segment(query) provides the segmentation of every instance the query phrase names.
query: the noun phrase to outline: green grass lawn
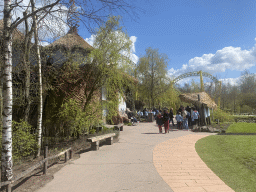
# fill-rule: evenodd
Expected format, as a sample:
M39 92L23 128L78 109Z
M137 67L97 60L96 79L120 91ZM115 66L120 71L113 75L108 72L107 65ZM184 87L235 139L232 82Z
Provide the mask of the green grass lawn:
M250 123L238 122L240 123L235 123L229 126L227 130L226 129L226 133L256 133L256 123Z
M197 152L201 158L213 172L223 180L230 187L237 192L256 192L256 136L234 135L212 135L199 140L195 146Z

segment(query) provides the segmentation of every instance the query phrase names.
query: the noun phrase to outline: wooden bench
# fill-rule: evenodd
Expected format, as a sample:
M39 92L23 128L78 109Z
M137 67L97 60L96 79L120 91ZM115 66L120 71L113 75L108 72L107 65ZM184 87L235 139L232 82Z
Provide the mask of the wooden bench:
M121 123L117 125L114 125L114 129L121 131L123 131L123 125L125 124Z
M94 150L98 150L99 148L99 142L102 140L106 139L106 144L108 145L112 145L113 143L113 137L117 134L115 133L111 133L103 135L92 137L87 139L87 141L91 142L91 149Z

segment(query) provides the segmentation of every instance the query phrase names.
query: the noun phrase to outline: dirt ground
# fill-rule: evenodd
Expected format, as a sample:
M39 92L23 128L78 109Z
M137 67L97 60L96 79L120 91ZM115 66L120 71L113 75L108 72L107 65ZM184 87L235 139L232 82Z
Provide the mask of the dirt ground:
M33 192L42 187L49 182L54 178L54 174L60 170L60 169L69 164L74 160L79 158L81 153L86 153L84 152L90 151L91 145L90 143L86 142L86 139L82 138L74 142L68 143L70 144L65 144L66 148L72 147L73 153L73 158L66 163L64 163L64 155L48 162L48 166L47 173L46 175L43 175L43 171L42 167L36 168L33 172L29 174L17 181L12 185L12 191L15 192ZM42 155L40 158L32 159L28 160L13 167L13 171L14 175L18 174L26 170L43 159ZM53 152L48 154L49 157L55 154L57 154L62 151L58 151L60 152L54 153ZM119 138L114 138L113 142L117 142ZM103 142L99 145L104 145L105 143ZM0 191L5 191L3 188Z

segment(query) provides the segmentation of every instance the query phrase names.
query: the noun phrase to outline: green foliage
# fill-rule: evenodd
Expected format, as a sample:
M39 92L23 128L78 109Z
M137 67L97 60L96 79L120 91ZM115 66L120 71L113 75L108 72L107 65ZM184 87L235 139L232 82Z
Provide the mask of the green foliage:
M234 117L230 114L227 112L225 112L219 108L218 108L214 110L213 113L214 119L219 119L220 122L232 122L234 121Z
M89 132L89 127L101 123L102 115L102 108L106 109L108 113L107 119L112 121L112 116L117 116L119 98L124 95L124 85L133 86L130 79L124 75L124 71L132 69L132 65L127 56L123 57L122 53L125 52L130 53L131 43L128 36L119 25L119 17L111 17L103 26L96 30L97 32L94 44L94 49L90 50L86 50L87 57L85 57L75 51L71 53L70 52L64 53L68 59L59 71L52 70L52 74L49 76L55 87L52 92L47 101L46 114L44 121L49 132L53 133L49 135L74 136ZM102 87L106 90L107 101L100 103L100 96Z
M80 134L88 133L90 125L95 125L99 120L95 114L91 113L90 108L92 105L88 105L88 109L89 110L84 112L81 106L78 102L73 99L70 99L70 100L64 103L59 111L58 115L58 119L59 123L62 127L62 129L64 133L64 135L68 136L72 136L72 135L76 136ZM97 110L101 110L98 107ZM96 104L97 103L95 103L94 108Z
M37 152L37 148L38 148L36 136L34 128L26 122L22 120L19 122L13 121L12 124L12 145L13 151L12 153L14 161L19 160L25 157L27 157L33 155ZM0 136L2 139L2 130ZM2 146L0 149L1 150L2 150Z
M128 35L123 30L119 25L120 18L113 16L102 26L98 29L95 38L94 46L96 49L92 50L88 56L88 60L91 66L95 66L95 68L92 79L90 83L90 87L86 87L85 93L85 97L86 103L90 100L90 93L94 92L102 88L106 89L107 101L103 103L103 107L108 111L107 120L112 121L112 117L117 115L119 101L120 97L124 95L124 86L130 84L132 85L131 80L124 73L132 70L133 66L127 55L125 56L122 55L122 52L131 53L131 42ZM87 104L85 104L84 110L86 110Z
M96 130L94 129L90 129L89 132L89 134L95 134L96 132Z
M137 66L136 72L137 78L138 78L140 83L138 87L139 91L139 95L140 99L147 103L147 107L151 108L156 106L162 101L160 101L163 95L167 90L169 87L169 83L168 85L169 80L166 75L167 73L167 69L168 59L167 55L159 53L158 49L153 49L149 47L149 48L146 49L146 53L145 56L141 57Z
M247 123L242 122L238 123L235 123L229 126L227 130L226 129L226 133L256 133L256 124L254 123Z
M132 123L130 122L126 125L131 126L132 126Z
M176 111L180 106L181 102L179 98L179 94L178 90L173 87L172 82L171 84L165 93L163 93L163 95L160 101L162 101L162 107L164 107L169 108L167 109L173 108L173 111L175 115Z
M17 159L21 159L22 157L26 157L32 155L36 153L38 147L37 144L36 134L34 134L35 130L26 122L22 120L21 122L17 122L13 121L12 125L13 133L13 154L14 160Z
M240 113L250 113L250 115L253 111L253 108L247 105L242 105L240 109ZM249 99L248 97L247 100ZM251 97L250 99L252 99Z

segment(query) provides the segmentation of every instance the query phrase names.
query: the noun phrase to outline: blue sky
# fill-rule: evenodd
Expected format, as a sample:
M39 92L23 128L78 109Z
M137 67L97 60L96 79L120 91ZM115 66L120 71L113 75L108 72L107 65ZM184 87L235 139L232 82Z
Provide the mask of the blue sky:
M145 55L145 49L150 47L159 49L159 52L167 54L170 60L168 64L169 74L175 76L191 71L203 70L221 79L225 79L231 82L235 82L242 72L247 69L252 73L256 73L256 52L255 48L256 40L256 4L255 0L223 0L219 1L215 0L165 0L151 1L142 0L134 3L138 7L144 10L142 12L138 11L139 15L139 19L135 21L131 21L127 16L123 19L123 23L129 35L133 37L135 44L135 54L139 57ZM79 33L85 39L91 36L82 29Z
M167 54L170 60L168 64L168 73L171 77L175 77L186 72L202 70L210 73L223 81L232 83L239 82L239 77L244 70L248 70L252 73L256 72L256 8L256 0L157 0L132 0L132 4L137 7L138 19L133 20L127 15L123 17L123 24L133 42L133 59L134 61L145 54L146 48L151 47L155 49L159 49L159 52ZM68 30L64 23L50 17L47 24L56 29L61 29L64 35ZM92 39L91 35L81 24L78 34L90 43ZM29 0L22 0L24 5L28 4ZM43 34L44 38L49 40L49 35ZM182 82L188 82L192 79L187 79ZM22 13L18 11L16 16ZM46 30L41 30L45 33Z

